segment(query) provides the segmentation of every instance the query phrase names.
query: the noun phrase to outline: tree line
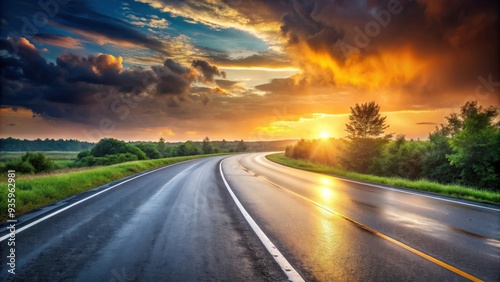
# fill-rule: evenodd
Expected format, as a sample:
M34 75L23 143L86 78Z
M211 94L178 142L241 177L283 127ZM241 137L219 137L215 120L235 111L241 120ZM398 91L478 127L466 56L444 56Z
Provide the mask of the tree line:
M446 117L446 123L437 126L434 132L430 133L427 141L407 140L404 135L384 134L387 128L386 119L379 114L380 106L373 102L362 104L356 104L351 110L349 121L346 125L347 138L343 139L317 140L301 140L294 145L286 148L286 156L298 159L303 159L339 167L346 170L383 176L396 177L401 177L414 180L425 179L447 184L455 183L467 186L500 191L500 125L498 108L491 106L487 108L482 107L475 101L471 101L462 106L459 113L454 113Z
M33 152L50 151L80 151L93 149L92 148L97 144L89 142L70 139L47 139L23 140L10 137L8 138L0 138L0 151L17 152L24 152L29 151ZM279 140L277 141L245 141L244 143L249 151L276 151L281 150L287 145L295 143L298 140ZM219 149L222 152L230 152L243 151L241 146L238 150L238 144L243 140L207 140L215 150ZM156 146L158 142L164 142L166 150L169 151L174 147L180 145L186 142L168 142L163 139L163 141L154 142L148 141L139 141L127 142L133 145L144 144L148 144ZM203 142L197 141L190 141L191 144L202 150ZM169 154L168 152L164 155L175 156L175 152ZM161 151L166 151L164 150L158 149Z
M107 138L101 139L98 143L82 142L74 140L54 140L58 143L67 143L68 146L46 146L47 142L51 143L53 139L21 140L13 138L1 139L7 140L7 144L16 144L16 146L8 146L0 148L5 151L9 150L18 151L35 150L35 148L39 150L38 152L26 152L21 158L8 160L0 163L0 172L4 172L11 168L18 172L30 174L44 172L48 172L61 168L42 152L55 150L60 151L75 151L78 147L71 145L76 142L81 143L84 149L79 152L76 158L72 163L64 164L63 168L82 167L109 165L130 161L205 154L222 153L242 152L250 150L255 151L275 151L289 144L293 144L295 140L245 142L241 140L226 141L225 139L218 141L212 141L207 137L201 142L192 141L180 142L167 142L161 137L158 142L141 141L133 142L127 142L111 138Z
M207 136L200 146L191 141L184 142L176 146L169 146L162 137L157 143L141 143L133 144L112 138L106 138L99 141L93 149L89 150L85 150L79 153L75 162L75 166L81 167L85 166L108 165L129 161L140 160L165 158L170 157L186 156L218 153L223 152L244 152L247 148L246 143L241 139L235 148L224 149L214 146Z
M178 145L168 145L162 137L158 142L130 143L112 138L106 138L102 139L90 149L83 150L77 155L76 160L69 167L85 167L109 165L130 161L156 159L169 157L186 156L217 153L224 152L242 152L247 150L248 146L243 140L237 141L235 146L227 144L223 141L222 148L215 146L207 136L200 145L190 141L185 142ZM0 164L0 171L5 171L12 169L18 172L31 174L32 173L49 172L56 168L55 164L46 155L41 152L26 152L20 159L16 159Z
M9 137L7 138L0 138L0 151L80 151L92 148L95 144L90 142L74 140L72 139L65 140L61 139L56 140L47 138L43 140L39 138L34 140L18 139Z

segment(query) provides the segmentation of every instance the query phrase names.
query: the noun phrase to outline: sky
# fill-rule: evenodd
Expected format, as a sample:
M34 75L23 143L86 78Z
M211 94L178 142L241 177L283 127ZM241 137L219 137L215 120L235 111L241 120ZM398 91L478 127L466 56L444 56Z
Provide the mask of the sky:
M213 140L271 140L346 136L345 127L351 107L357 103L378 102L389 126L387 133L405 134L407 138L424 139L450 114L458 111L466 101L475 100L485 106L500 106L499 36L498 3L493 0L241 0L159 0L111 1L46 0L34 1L1 1L0 43L1 84L0 137L75 139L95 142L106 136L126 140L156 141L161 137L168 141L202 140L206 135Z

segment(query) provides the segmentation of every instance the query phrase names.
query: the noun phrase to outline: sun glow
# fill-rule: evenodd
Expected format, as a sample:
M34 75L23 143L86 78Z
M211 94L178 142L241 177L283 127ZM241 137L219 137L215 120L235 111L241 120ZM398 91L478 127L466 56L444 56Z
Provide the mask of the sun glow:
M322 139L329 139L330 137L330 135L328 131L321 131L319 134L319 138Z

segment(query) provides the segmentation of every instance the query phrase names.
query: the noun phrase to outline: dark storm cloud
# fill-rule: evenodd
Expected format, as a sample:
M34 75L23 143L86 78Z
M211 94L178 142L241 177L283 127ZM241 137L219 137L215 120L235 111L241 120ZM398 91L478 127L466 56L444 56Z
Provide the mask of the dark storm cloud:
M328 80L321 76L309 75L311 76L305 76L301 74L297 74L293 76L288 78L277 78L273 79L267 83L255 86L256 89L267 92L268 94L285 95L309 95L311 89L320 89L325 87L329 87L334 84L333 80Z
M202 79L206 82L214 82L214 78L215 76L219 76L224 78L226 77L226 73L224 71L220 71L218 67L214 65L212 65L208 62L203 60L193 60L192 64L192 67L196 68L202 72L204 78Z
M301 86L297 85L293 79L291 78L276 78L274 79L273 79L268 83L260 85L255 86L255 88L259 90L277 94L282 93L286 94L287 93L294 92L300 90Z
M282 34L287 40L287 50L290 56L300 63L305 76L324 76L324 81L331 80L331 87L352 85L361 89L385 89L393 93L388 100L393 99L402 105L444 105L465 95L473 95L480 76L487 77L491 74L494 82L500 79L499 63L498 14L498 1L486 0L471 1L463 0L419 0L341 1L319 0L300 1L293 0L284 2L287 7L281 19ZM273 92L282 92L284 88L298 94L304 93L300 85L294 84L289 80L275 80L265 85L257 86L258 89ZM305 82L316 83L314 79L306 78Z
M292 62L290 60L285 54L276 52L269 51L269 50L257 53L249 56L235 57L230 56L230 52L204 47L198 47L199 50L207 54L203 56L215 64L222 66L237 67L256 67L277 68L290 67Z
M118 42L125 42L157 51L164 52L163 50L164 44L158 39L144 34L136 30L134 26L123 20L107 16L96 11L86 3L82 1L73 1L63 7L61 11L54 19L55 22L68 28L70 28L76 31L82 31L86 35L101 35L108 39L117 41Z
M239 82L238 81L224 80L220 79L216 79L215 82L218 86L222 88L227 89L231 88L239 84Z
M114 96L125 97L140 97L147 96L151 100L157 100L157 107L163 103L168 106L178 106L183 102L188 101L187 95L190 91L192 83L200 81L213 81L214 77L223 75L217 67L203 61L196 64L199 68L204 68L205 73L201 74L196 68L183 66L171 59L167 59L163 65L159 65L148 68L139 67L123 68L122 58L107 54L89 55L85 57L80 55L65 53L58 57L55 64L47 62L41 55L39 50L25 38L15 39L0 39L0 63L2 67L1 77L2 87L2 105L7 105L13 107L22 107L30 109L37 115L44 117L64 118L84 122L91 118L89 108L105 108L104 103Z
M47 27L54 27L75 33L89 41L101 44L111 43L124 46L136 46L153 50L167 56L171 55L166 50L165 44L157 38L143 33L137 30L135 26L121 19L105 15L99 12L87 1L73 0L61 5L43 6L37 2L50 3L50 1L29 1L21 0L19 1L10 1L2 6L5 10L2 16L6 17L9 24L10 32L5 35L16 38L23 37L66 48L79 48L80 40L65 36L49 34ZM43 17L36 18L35 15L44 13Z
M295 44L301 41L305 40L308 44L315 45L319 44L323 46L327 46L334 43L344 35L336 29L335 25L328 25L318 19L317 16L321 11L329 5L335 5L334 2L328 1L292 1L290 5L290 11L283 16L282 21L283 24L281 28L284 35L288 37L290 43ZM348 1L351 5L356 1ZM335 14L331 16L335 17Z

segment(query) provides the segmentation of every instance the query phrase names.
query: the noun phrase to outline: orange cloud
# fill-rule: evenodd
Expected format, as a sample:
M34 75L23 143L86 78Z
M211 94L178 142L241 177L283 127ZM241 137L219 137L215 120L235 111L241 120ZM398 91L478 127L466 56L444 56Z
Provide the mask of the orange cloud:
M118 72L123 69L123 60L122 56L116 57L110 54L100 54L97 56L96 63L96 67L99 72L112 70L113 71Z
M33 37L33 40L41 43L48 44L61 47L63 48L74 49L78 49L83 48L81 44L82 44L82 40L67 36L63 36L48 34L38 34Z
M386 50L378 54L374 54L362 56L357 53L352 53L344 62L340 62L327 51L315 50L309 47L309 45L303 43L298 45L297 51L303 55L301 57L304 61L304 68L310 73L321 76L331 75L335 84L340 85L345 85L364 86L372 89L408 83L422 75L431 66L430 62L422 58L418 58L409 48L394 50Z

